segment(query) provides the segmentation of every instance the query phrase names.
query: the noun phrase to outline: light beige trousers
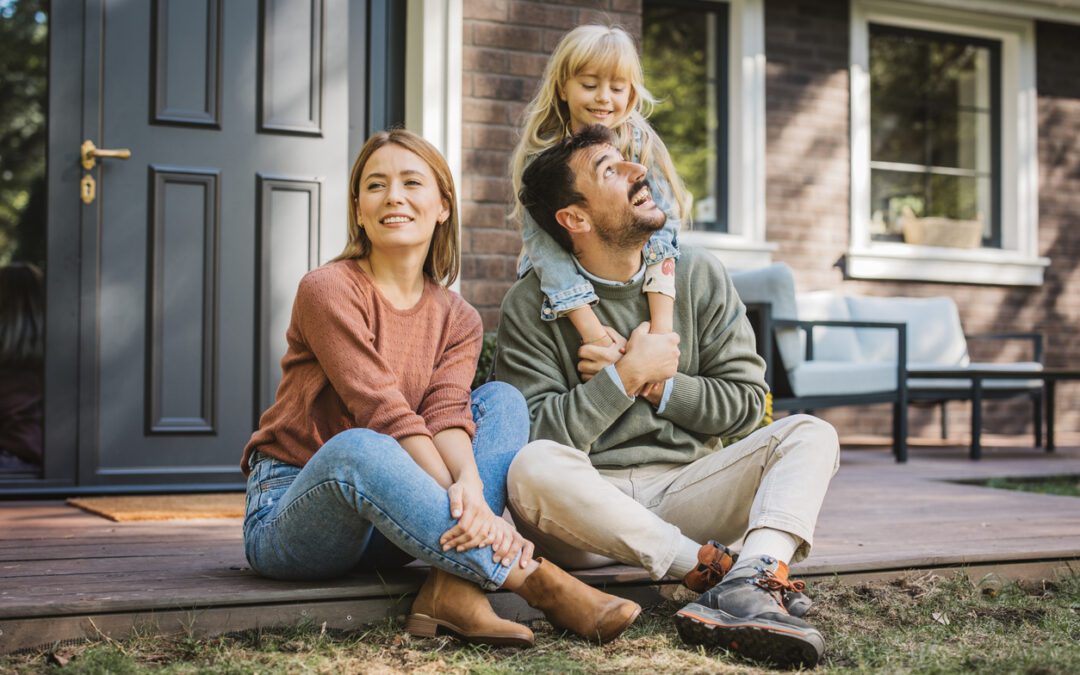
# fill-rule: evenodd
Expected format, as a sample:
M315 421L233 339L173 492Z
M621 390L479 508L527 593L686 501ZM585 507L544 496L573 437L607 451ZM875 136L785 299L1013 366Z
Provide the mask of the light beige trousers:
M585 452L550 441L538 440L524 446L511 465L508 476L509 507L521 532L536 544L538 553L567 568L580 569L618 562L643 567L655 581L666 575L683 535L701 544L710 539L731 545L753 529L770 528L789 533L801 541L793 561L801 560L809 554L816 521L830 480L839 466L839 445L835 430L826 422L808 415L791 415L757 431L742 440L689 464L649 464L623 468L594 468Z

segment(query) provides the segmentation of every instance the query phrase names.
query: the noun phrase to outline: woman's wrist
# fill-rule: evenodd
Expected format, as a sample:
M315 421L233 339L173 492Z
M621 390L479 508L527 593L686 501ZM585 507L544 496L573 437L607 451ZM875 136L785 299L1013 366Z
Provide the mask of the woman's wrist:
M483 488L483 482L476 467L474 466L466 466L461 469L458 476L455 477L455 482L463 484L478 487L481 491Z

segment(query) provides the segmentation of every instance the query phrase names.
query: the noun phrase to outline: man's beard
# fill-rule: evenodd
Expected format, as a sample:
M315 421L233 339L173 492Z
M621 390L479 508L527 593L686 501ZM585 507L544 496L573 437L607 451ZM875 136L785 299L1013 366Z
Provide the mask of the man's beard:
M629 214L620 214L614 215L602 214L600 218L594 220L594 225L598 238L608 246L620 250L641 248L652 235L663 227L666 221L666 215L657 208L657 214L642 214L631 208Z

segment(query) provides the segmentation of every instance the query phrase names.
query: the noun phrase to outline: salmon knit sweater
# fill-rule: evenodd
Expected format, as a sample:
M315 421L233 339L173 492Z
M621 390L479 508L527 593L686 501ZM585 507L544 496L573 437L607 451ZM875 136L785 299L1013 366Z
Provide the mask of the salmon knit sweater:
M482 344L482 324L478 313L461 296L427 279L421 298L413 308L398 311L381 294L368 275L352 260L334 262L309 272L300 283L286 335L288 348L282 360L282 376L273 405L261 416L259 427L244 449L240 467L247 473L249 456L255 450L301 468L333 436L350 428L366 428L399 439L413 435L431 436L449 428L463 428L471 437L475 430L470 407L470 387Z

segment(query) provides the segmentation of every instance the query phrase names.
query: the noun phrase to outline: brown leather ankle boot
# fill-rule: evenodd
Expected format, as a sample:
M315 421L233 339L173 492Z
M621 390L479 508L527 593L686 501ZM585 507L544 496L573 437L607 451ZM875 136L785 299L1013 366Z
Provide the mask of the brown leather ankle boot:
M570 631L587 640L603 644L615 639L635 620L641 611L641 607L635 602L604 593L571 576L549 561L537 557L539 567L529 575L515 592L527 601L529 605L542 611L554 627Z
M534 635L528 627L498 617L491 607L484 592L477 584L438 569L432 569L416 597L405 625L406 632L419 637L433 637L441 632L449 632L468 642L494 645L528 647L534 645Z

